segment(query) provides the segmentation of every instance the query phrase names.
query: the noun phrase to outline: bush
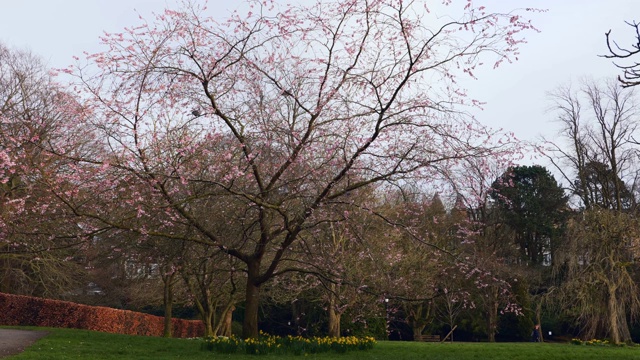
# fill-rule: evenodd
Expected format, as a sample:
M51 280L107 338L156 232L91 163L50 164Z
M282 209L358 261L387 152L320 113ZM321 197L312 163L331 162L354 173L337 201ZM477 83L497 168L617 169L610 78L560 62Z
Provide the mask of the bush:
M69 302L17 295L0 293L0 325L53 327L66 328L73 328L131 335L163 336L164 319L160 317L131 311L83 305ZM174 337L200 337L204 332L204 325L199 321L192 321L177 319L172 319L172 333Z

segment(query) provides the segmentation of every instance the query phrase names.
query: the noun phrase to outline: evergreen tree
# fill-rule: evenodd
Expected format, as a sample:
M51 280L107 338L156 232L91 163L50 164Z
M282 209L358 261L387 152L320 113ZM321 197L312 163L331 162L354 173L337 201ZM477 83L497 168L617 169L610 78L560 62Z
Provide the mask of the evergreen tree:
M567 197L552 175L541 165L513 167L509 169L493 183L491 196L495 203L497 213L501 221L512 229L515 234L515 241L520 251L521 256L520 260L532 265L540 265L550 262L556 240L562 231L567 209Z
M575 192L581 199L586 208L600 207L605 209L624 210L630 210L635 208L636 202L633 193L620 177L615 173L611 169L607 164L597 161L591 161L586 164L582 175L575 180ZM584 179L584 182L580 179Z

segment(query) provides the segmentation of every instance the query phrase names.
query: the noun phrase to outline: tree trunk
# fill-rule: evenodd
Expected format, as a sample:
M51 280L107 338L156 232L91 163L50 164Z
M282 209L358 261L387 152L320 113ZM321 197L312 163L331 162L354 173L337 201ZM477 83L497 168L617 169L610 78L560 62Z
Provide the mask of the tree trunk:
M208 337L215 335L213 327L213 318L215 314L215 305L210 302L211 299L206 298L204 303L197 298L196 297L195 302L196 306L199 312L205 328L204 336Z
M491 342L495 342L495 336L497 325L497 314L493 312L490 312L488 318L488 341Z
M225 310L225 312L221 315L220 324L216 328L216 334L219 336L231 337L232 333L232 316L235 309L235 305L229 305Z
M631 342L632 340L627 319L625 307L619 306L618 309L619 309L618 314L618 322L619 326L620 340L623 342Z
M215 334L213 327L213 321L214 311L209 310L203 313L203 319L205 327L205 336L214 336Z
M336 306L336 296L334 292L336 288L335 284L331 284L331 292L329 293L328 316L328 336L336 338L340 336L341 330L340 326L341 314L337 312L335 308Z
M0 292L9 293L11 292L10 274L11 270L11 266L10 261L6 260L8 259L3 259L2 262L3 273L2 274L2 278L0 281ZM2 251L5 251L4 247Z
M329 325L328 336L336 338L341 336L341 326L340 328L341 314L337 312L336 312L334 308L330 307L329 310Z
M422 303L409 305L405 310L407 314L406 321L408 325L412 328L413 335L414 341L419 336L430 321L433 309L432 303L424 302Z
M616 344L620 342L620 337L618 319L618 307L616 293L616 286L608 286L609 294L608 305L609 309L609 317L610 337L612 342Z
M258 318L259 302L260 290L259 285L255 285L255 281L258 276L259 268L259 263L256 261L248 263L248 276L246 285L245 300L245 309L243 325L243 333L242 335L244 339L253 338L257 338L259 334L258 325Z
M495 342L495 335L497 331L497 327L498 319L497 320L498 309L497 288L494 289L493 288L490 295L491 297L489 304L488 309L489 310L487 320L487 333L489 342Z
M174 280L175 272L169 275L163 276L164 288L163 300L164 310L164 325L163 336L167 338L172 337L172 326L173 328L172 319L173 290Z
M543 333L541 326L541 322L542 305L541 301L539 301L537 302L536 311L536 324L540 326L539 330L539 334L540 342L544 342L544 338Z

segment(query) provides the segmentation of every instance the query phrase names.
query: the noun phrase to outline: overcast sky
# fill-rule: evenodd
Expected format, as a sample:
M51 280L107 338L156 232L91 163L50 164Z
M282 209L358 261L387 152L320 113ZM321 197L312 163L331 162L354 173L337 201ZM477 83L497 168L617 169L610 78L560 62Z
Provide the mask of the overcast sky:
M615 77L618 72L608 59L599 58L606 50L604 33L612 28L613 36L628 45L633 39L630 28L623 21L640 20L640 0L486 0L487 8L505 11L518 8L534 7L548 9L548 12L530 16L541 33L531 33L527 36L528 44L522 45L520 60L513 64L507 64L494 71L480 72L480 79L469 83L469 96L487 102L485 110L473 112L480 121L492 127L512 131L521 139L534 140L541 134L552 138L557 130L552 115L546 111L549 105L547 93L560 85L588 76L597 78ZM0 0L0 41L11 47L28 49L42 56L50 67L65 67L71 63L74 55L81 56L83 51L94 52L99 51L98 38L103 32L119 32L123 27L138 24L138 14L147 16L168 6L175 6L175 0ZM221 18L230 10L238 6L236 1L210 0L208 8Z

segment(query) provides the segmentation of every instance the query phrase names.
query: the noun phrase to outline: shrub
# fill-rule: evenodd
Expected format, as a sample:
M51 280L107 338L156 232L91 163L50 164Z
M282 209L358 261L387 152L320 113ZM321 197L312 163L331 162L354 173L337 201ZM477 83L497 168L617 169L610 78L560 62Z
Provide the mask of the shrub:
M32 326L73 328L131 335L162 336L163 332L164 322L162 317L155 316L131 311L83 305L69 302L17 295L0 293L0 325ZM172 332L174 337L199 337L205 332L202 322L177 319L172 319Z

